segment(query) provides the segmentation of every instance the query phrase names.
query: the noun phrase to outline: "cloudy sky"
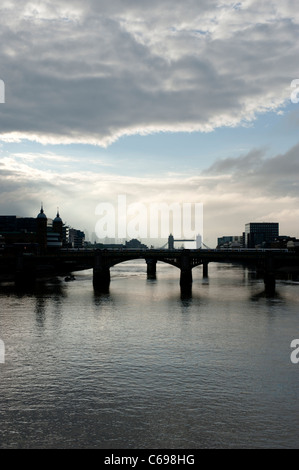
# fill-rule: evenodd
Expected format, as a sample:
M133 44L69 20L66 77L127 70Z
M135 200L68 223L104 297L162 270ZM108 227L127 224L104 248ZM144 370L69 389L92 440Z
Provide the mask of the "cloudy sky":
M48 217L54 217L58 205L63 222L92 234L99 217L95 210L101 202L116 204L118 195L126 195L128 203L139 202L149 206L154 203L204 203L204 242L214 247L218 236L242 234L246 222L259 221L280 222L280 233L299 237L299 40L299 12L295 0L248 0L237 2L225 0L152 0L148 2L140 0L54 0L48 1L2 0L0 8L0 77L5 85L5 103L0 103L0 213L36 217L42 200Z

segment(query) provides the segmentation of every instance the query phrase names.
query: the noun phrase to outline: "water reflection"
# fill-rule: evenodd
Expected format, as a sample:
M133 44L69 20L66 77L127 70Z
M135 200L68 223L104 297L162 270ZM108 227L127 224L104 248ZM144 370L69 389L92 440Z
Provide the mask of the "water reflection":
M111 296L110 292L108 292L94 291L93 294L93 298L94 304L96 307L100 307L104 304L111 300Z
M157 276L153 277L151 276L147 276L147 284L150 285L156 285L157 283Z
M181 297L180 295L183 304L189 305L192 300L192 288L188 288L190 289L182 289L181 292Z
M255 293L250 296L250 300L254 302L255 302L261 299L271 299L282 300L282 297L280 293L276 290L277 291L273 294L269 293L265 290L262 290L261 292Z
M181 294L181 304L184 309L187 309L191 307L192 306L193 298L192 296L188 296L188 295Z
M35 295L42 294L40 295L49 294L55 294L60 296L64 296L65 294L62 281L58 278L50 281L39 281L31 285L17 285L17 286L13 283L4 283L0 284L0 295L5 295L14 294L20 296L20 297L30 295Z
M46 302L47 304L45 297L41 296L38 296L36 297L35 308L36 322L39 327L44 327L46 316Z
M41 281L37 282L33 285L17 286L13 283L0 285L0 296L4 298L11 297L19 299L26 305L27 301L31 299L34 303L33 312L34 310L37 325L44 328L45 324L47 307L48 303L52 304L54 308L56 316L62 315L61 314L63 306L63 302L67 296L67 293L63 286L63 284L60 279L54 279L50 281Z

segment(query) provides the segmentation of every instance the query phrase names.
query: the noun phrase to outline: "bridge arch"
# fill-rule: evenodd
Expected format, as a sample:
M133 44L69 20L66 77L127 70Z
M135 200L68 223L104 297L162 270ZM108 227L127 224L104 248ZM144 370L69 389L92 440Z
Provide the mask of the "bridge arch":
M126 259L113 260L113 262L109 263L109 267L113 267L126 262L131 261L135 261L142 260L146 262L149 261L161 262L165 264L171 265L175 267L180 268L180 266L175 262L171 260L167 260L156 258L148 257L144 256L146 257L134 257Z
M128 255L120 258L116 256L117 257L112 256L107 264L109 268L128 261L140 260L144 260L146 261L150 260L167 264L181 269L181 259L179 256L175 259L165 257L153 256L146 254L140 256L131 254L133 256ZM192 269L205 263L200 259L192 259L190 264L190 268Z
M143 259L147 264L147 275L151 277L156 277L156 266L158 261L175 267L180 269L180 282L181 288L191 288L192 282L192 268L205 263L200 257L194 257L190 256L189 250L185 250L176 252L168 253L157 251L158 252L140 251L131 253L126 251L114 253L110 251L106 252L105 251L100 251L95 255L93 275L93 283L95 288L102 288L107 289L110 284L110 268L115 266L124 262Z

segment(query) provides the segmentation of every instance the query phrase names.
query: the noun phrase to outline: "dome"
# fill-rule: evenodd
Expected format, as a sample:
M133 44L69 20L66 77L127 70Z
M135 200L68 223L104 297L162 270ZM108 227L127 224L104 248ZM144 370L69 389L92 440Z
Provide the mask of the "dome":
M62 223L62 219L60 218L59 211L57 211L57 213L56 217L53 221L53 223Z
M44 212L43 208L42 206L40 212L37 217L39 219L47 219L47 218Z

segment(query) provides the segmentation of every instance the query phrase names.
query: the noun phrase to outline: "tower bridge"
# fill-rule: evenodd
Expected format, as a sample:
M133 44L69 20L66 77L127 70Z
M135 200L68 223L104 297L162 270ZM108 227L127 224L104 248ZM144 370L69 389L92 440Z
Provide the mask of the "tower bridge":
M185 292L192 291L192 271L194 267L203 265L203 277L208 276L208 266L210 262L221 263L235 263L253 267L264 278L265 290L269 293L274 293L276 280L283 273L294 273L299 274L299 254L285 250L221 250L199 249L190 250L186 249L175 250L155 249L119 249L73 250L61 250L55 253L31 254L20 253L15 255L1 253L0 258L0 279L5 280L12 280L18 285L23 286L31 283L36 279L63 275L93 268L93 286L96 291L107 291L111 282L110 273L110 268L122 262L138 259L145 260L148 278L156 277L156 266L158 261L166 263L176 267L180 270L180 289Z

